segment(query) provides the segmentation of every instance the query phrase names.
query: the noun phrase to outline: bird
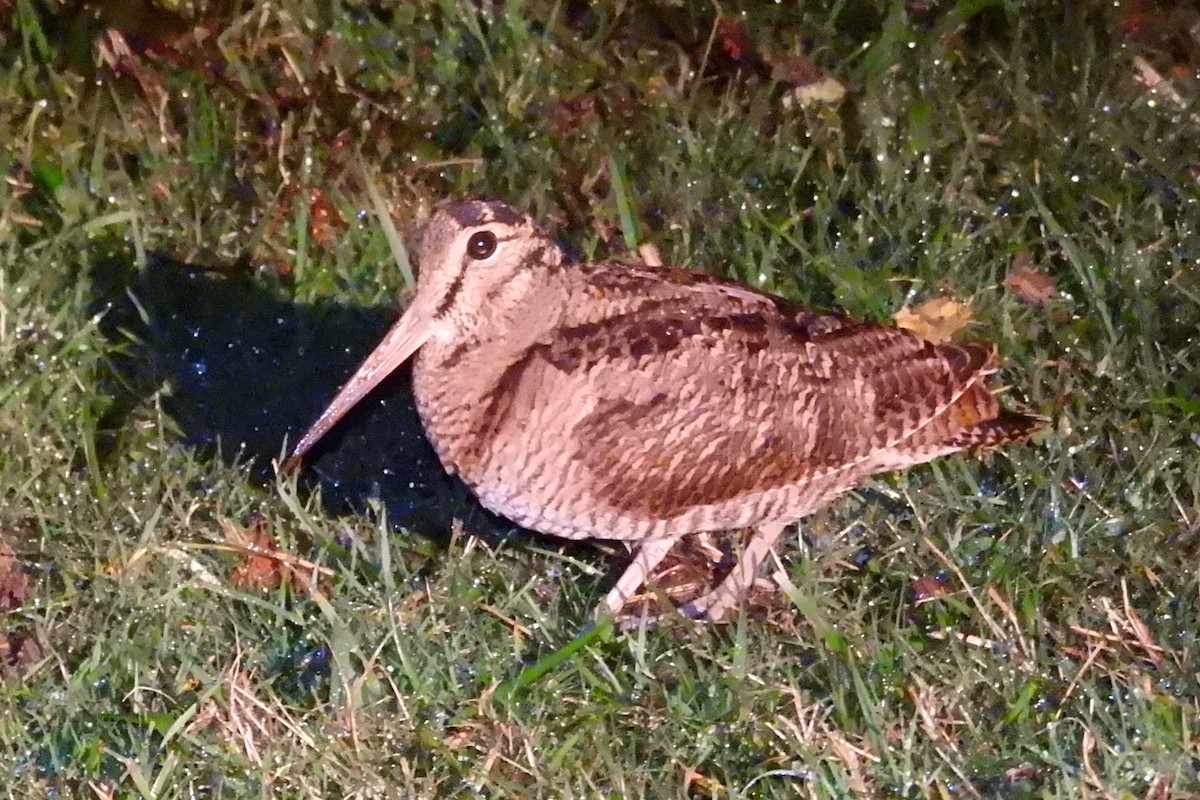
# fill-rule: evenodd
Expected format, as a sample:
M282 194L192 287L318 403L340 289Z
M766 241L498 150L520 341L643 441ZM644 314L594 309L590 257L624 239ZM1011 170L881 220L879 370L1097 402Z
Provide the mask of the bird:
M614 261L587 263L570 257L543 226L506 203L488 198L447 201L428 221L418 244L416 291L403 313L298 442L288 463L295 464L384 378L412 358L412 389L422 426L445 469L463 480L485 508L532 531L572 540L610 540L627 543L636 553L597 611L617 616L679 539L691 534L753 529L732 570L714 588L679 607L685 615L721 622L737 606L784 529L879 473L908 468L962 450L987 450L1026 439L1046 425L1045 418L1002 408L987 381L998 368L995 345L983 342L932 344L912 332L830 311L806 309L779 296L701 271Z

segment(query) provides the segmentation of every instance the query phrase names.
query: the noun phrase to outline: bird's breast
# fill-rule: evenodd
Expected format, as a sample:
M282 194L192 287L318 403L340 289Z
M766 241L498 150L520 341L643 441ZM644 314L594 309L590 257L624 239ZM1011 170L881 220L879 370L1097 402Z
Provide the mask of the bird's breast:
M576 433L580 423L596 407L596 399L586 379L560 371L544 359L536 348L503 357L483 347L471 354L449 359L444 351L420 352L413 369L414 398L425 432L445 468L462 479L488 509L535 530L571 538L597 535L598 525L586 518L588 481L583 465L577 458Z
M512 353L479 344L472 348L456 347L421 350L414 365L413 385L417 408L424 427L444 466L478 489L511 476L518 462L537 462L564 451L563 438L568 436L579 410L588 406L585 398L567 388L568 379L541 360L535 347ZM557 448L546 443L557 440Z

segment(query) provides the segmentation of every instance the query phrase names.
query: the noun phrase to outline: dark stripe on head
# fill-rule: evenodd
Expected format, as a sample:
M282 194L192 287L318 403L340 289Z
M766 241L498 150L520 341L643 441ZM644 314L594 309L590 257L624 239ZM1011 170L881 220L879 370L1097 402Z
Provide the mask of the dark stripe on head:
M442 317L453 303L458 293L461 289L467 267L465 263L460 262L460 266L458 271L447 290L445 296L436 308L433 315L435 319Z
M498 201L476 200L454 202L445 208L445 212L461 225L465 227L473 227L493 222L514 226L520 225L525 219L524 215L507 205Z

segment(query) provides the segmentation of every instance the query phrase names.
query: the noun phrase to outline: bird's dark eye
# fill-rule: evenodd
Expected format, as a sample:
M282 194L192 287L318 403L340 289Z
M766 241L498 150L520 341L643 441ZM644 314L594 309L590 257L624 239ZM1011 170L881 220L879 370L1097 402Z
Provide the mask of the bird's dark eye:
M482 231L474 234L470 237L467 247L467 253L472 259L481 260L488 258L495 252L497 245L497 238L494 233L487 231Z

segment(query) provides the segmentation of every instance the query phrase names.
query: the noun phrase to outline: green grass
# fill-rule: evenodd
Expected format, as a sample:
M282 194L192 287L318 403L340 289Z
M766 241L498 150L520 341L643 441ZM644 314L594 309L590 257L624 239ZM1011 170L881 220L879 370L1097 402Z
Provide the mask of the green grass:
M94 16L20 0L0 37L0 291L0 533L30 581L31 594L9 609L0 586L0 655L26 640L0 664L0 785L10 796L147 797L1198 797L1200 595L1200 137L1196 114L1134 80L1139 54L1171 75L1166 50L1123 35L1111 3L799 4L746 3L749 37L768 59L807 52L849 88L842 106L799 106L753 70L699 73L704 53L719 67L707 4L507 3L490 21L452 3L405 3L388 13L293 0L198 15L112 2ZM1048 434L981 461L961 456L880 480L805 522L785 547L781 599L720 628L671 619L651 630L585 632L609 563L600 551L526 539L473 538L446 520L471 508L453 493L420 523L389 526L386 513L334 514L305 480L274 478L264 462L323 402L291 368L333 384L370 345L403 283L358 167L361 158L403 232L446 196L490 194L529 210L589 258L623 253L630 242L654 242L666 258L873 319L942 294L974 303L972 335L998 343L1012 402L1053 417ZM262 519L283 551L325 568L311 592L293 585L255 591L236 582L223 521L243 528ZM1058 296L1043 306L1022 304L1002 283L1020 249L1056 280ZM142 50L117 70L101 65L109 25ZM344 341L320 341L336 321Z

